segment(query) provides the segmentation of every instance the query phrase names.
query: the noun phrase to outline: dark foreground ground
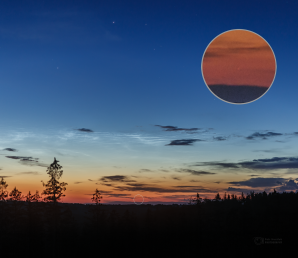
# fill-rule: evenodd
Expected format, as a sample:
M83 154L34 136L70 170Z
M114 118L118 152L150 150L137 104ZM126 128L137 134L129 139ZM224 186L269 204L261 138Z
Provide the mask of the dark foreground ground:
M226 255L227 254L248 257L259 255L264 252L277 254L281 251L289 250L295 246L297 240L298 194L261 194L242 200L235 199L177 206L173 205L100 205L98 211L95 205L69 204L60 204L56 207L50 203L1 202L0 209L0 235L1 257L115 257L128 255L133 256L160 256L164 257L175 256L200 256L208 254Z
M219 98L228 102L235 103L245 103L253 101L264 95L269 88L265 87L249 86L245 86L225 85L208 85L209 89Z

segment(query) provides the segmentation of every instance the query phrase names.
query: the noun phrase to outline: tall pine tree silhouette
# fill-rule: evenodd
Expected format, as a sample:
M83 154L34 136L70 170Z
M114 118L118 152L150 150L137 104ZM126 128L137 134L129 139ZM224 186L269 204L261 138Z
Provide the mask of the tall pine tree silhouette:
M8 185L5 180L4 182L3 176L0 182L0 230L1 234L0 235L0 240L2 244L5 237L6 232L8 232L8 211L7 213L8 206L6 202L6 198L8 197L8 191L6 191L6 189L8 186Z
M90 207L89 205L89 212L90 212L92 217L91 219L93 223L94 228L98 233L100 225L101 211L100 206L101 206L100 202L102 198L102 197L98 189L96 189L94 194L93 195L92 199L91 197L92 202L95 202L95 206L91 205Z
M8 197L8 193L5 189L7 188L8 184L7 185L6 181L4 181L3 176L0 182L0 190L1 188L0 197L0 201L5 201L5 197L6 198Z
M54 162L49 166L47 170L47 174L50 176L50 180L49 180L46 185L42 180L43 186L47 188L42 192L42 195L47 195L44 199L44 201L50 204L48 212L48 214L50 218L48 221L52 230L53 236L49 239L54 242L50 244L53 248L53 257L55 257L57 224L59 224L60 214L60 207L58 206L58 202L62 199L60 198L65 196L62 192L66 190L66 185L68 185L69 184L62 182L61 184L58 180L62 175L63 173L62 166L58 164L59 160L58 162L54 157Z

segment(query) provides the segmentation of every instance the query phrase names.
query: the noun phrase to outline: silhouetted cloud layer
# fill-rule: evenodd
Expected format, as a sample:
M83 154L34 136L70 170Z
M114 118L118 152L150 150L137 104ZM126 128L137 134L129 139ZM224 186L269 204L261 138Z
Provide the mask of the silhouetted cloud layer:
M24 165L35 166L48 167L49 165L41 163L39 163L38 158L27 157L17 156L5 156L5 157L13 159L17 159L21 160L19 162Z
M163 131L180 131L191 132L196 131L201 129L199 128L179 128L175 126L168 126L154 125L159 127L161 128L165 130Z
M202 187L192 186L174 186L170 188L165 187L161 187L154 185L145 184L139 183L127 183L126 186L115 186L114 189L116 191L146 191L150 192L167 193L187 192L195 193L200 192L212 193L216 193L217 191L206 189Z
M217 174L215 173L203 171L199 171L188 169L177 169L178 172L189 173L191 173L193 175L198 175L196 176L204 175L208 175Z
M266 170L275 169L283 169L298 168L298 158L296 157L274 157L270 159L255 159L252 161L234 163L214 162L199 162L194 165L195 166L214 166L224 168L239 168L260 169L268 169Z
M282 186L277 188L276 191L282 192L287 191L297 190L298 188L298 184L293 181L295 180L290 180L287 182Z
M189 146L187 145L192 145L193 142L199 141L203 141L204 140L196 139L184 139L180 140L174 140L170 142L171 143L165 145L165 146L176 145L184 145Z
M254 192L262 192L265 190L260 189L266 187L265 192L272 192L274 188L277 192L281 192L298 190L298 184L293 181L295 180L280 178L262 178L258 177L260 178L255 178L243 181L235 182L230 182L228 183L233 184L239 186L246 186L251 187L250 189L242 188L240 188L228 187L227 191L250 193L253 189ZM254 189L254 188L258 188L259 189Z
M238 163L231 163L219 162L213 161L215 162L198 162L194 165L191 166L213 166L223 168L239 168L239 167Z
M75 129L82 132L94 132L90 129L83 128L79 129Z
M148 169L140 169L139 173L140 171L140 173L143 172L152 172L152 170Z
M246 139L251 140L253 140L257 138L267 139L268 137L277 136L283 135L284 134L271 132L263 133L255 132L257 133L254 133L251 135L247 137L246 138Z
M263 178L259 177L257 178L252 178L248 180L242 181L237 181L229 182L227 183L232 184L237 186L241 186L258 187L271 187L280 186L288 180L281 178Z
M217 137L213 137L213 139L219 141L223 141L227 139L224 137L219 137L221 136Z
M129 178L126 176L119 175L116 175L112 176L104 176L99 179L100 181L105 182L137 182L134 180L127 179Z
M13 148L6 148L2 150L10 151L15 152L17 151L17 150Z
M19 172L21 173L16 173L16 175L41 175L41 173L37 172Z

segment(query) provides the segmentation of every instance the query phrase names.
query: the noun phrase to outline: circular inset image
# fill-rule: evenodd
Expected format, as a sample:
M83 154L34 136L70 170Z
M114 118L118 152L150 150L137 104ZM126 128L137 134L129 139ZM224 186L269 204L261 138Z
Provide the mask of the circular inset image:
M138 194L134 197L134 203L138 205L142 204L144 201L144 199L142 195Z
M236 29L227 31L217 36L207 47L203 55L201 67L203 79L209 90L218 98L226 102L234 104L244 104L252 102L263 96L270 88L274 80L276 73L276 61L274 53L267 41L259 35L250 31L242 29Z

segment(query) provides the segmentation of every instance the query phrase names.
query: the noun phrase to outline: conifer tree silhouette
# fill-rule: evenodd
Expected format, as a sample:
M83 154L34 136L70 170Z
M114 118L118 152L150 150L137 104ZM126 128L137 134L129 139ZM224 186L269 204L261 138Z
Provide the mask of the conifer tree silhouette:
M49 226L52 227L53 235L52 239L54 243L53 244L53 257L55 257L56 239L57 224L59 224L60 214L60 208L57 203L61 200L61 197L64 197L63 191L65 191L67 183L63 182L61 184L58 180L62 175L63 173L62 166L58 164L59 160L58 162L54 156L54 162L49 166L47 170L47 174L50 176L50 180L49 180L46 185L42 180L43 186L47 188L42 192L42 195L47 195L44 199L45 202L50 203L48 214L51 218L47 221L51 224L53 224Z
M223 198L223 200L227 200L227 198L226 191Z
M245 197L243 193L243 191L240 198L243 203L245 201Z
M9 186L8 185L5 180L4 182L3 176L0 182L0 230L1 234L0 235L0 240L2 244L4 239L5 241L5 235L7 231L8 233L8 221L9 215L7 211L8 209L6 199L8 197L8 193L5 189Z
M94 226L98 232L100 226L100 222L101 210L100 205L101 207L100 201L102 198L102 197L98 189L96 189L94 194L93 195L92 199L91 197L92 202L95 202L95 206L93 205L89 206L89 212L91 213L92 219L91 219L94 224Z
M217 201L221 200L221 198L218 192L215 197L216 202Z
M198 227L201 216L201 211L202 199L199 195L199 193L197 193L196 199L193 199L193 201L197 208L197 218L195 220L197 224L196 226Z
M100 204L100 199L101 201L102 197L99 190L97 188L94 193L92 199L91 197L92 202L95 202L95 205L88 205L87 208L87 212L84 213L88 216L84 216L85 218L85 230L84 234L90 236L90 239L85 239L84 241L87 247L88 246L93 244L97 245L99 241L105 242L106 240L105 236L107 227L106 226L106 217L105 210L101 208L102 204Z
M200 198L199 193L197 193L196 198L197 199L193 199L193 202L197 205L201 204L202 200L201 202L202 198Z
M4 182L3 176L0 182L0 187L1 191L0 196L0 201L5 201L8 196L8 192L4 189L6 189L8 185L6 182L5 180Z

